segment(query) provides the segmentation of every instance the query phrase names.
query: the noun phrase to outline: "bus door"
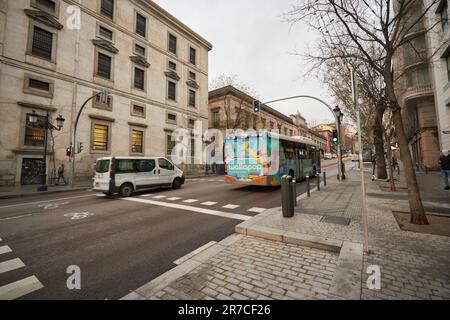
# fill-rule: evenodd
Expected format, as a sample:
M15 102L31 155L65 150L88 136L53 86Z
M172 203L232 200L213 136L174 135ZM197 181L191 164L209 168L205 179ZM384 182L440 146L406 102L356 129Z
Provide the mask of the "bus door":
M303 172L301 159L300 156L300 150L296 145L294 155L295 153L295 160L294 158L295 163L295 167L296 177L297 175L296 179L300 179L303 178L302 172Z

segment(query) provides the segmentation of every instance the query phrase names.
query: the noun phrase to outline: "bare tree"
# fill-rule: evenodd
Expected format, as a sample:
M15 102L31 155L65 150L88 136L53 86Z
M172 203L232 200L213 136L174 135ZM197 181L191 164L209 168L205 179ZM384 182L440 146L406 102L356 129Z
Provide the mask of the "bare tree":
M342 62L347 64L368 66L381 75L384 83L384 91L386 107L390 109L399 145L408 187L409 202L411 213L411 222L415 224L428 224L421 198L401 114L401 109L395 88L395 69L394 56L404 45L409 44L416 38L433 30L441 21L437 21L430 26L425 23L425 16L438 4L439 0L424 1L420 0L300 0L288 15L288 19L292 22L302 21L307 23L311 28L320 33L318 61L322 61L319 65L328 59L340 58ZM421 27L421 33L416 32L417 27Z
M224 100L224 110L226 118L226 129L248 129L249 125L251 121L251 115L246 109L246 103L245 99L239 99L238 104L233 104L231 99L225 95ZM250 85L244 82L238 80L237 75L232 75L222 74L210 83L209 90L215 90L224 87L228 86L232 86L237 89L252 97L256 98L259 96L255 89Z

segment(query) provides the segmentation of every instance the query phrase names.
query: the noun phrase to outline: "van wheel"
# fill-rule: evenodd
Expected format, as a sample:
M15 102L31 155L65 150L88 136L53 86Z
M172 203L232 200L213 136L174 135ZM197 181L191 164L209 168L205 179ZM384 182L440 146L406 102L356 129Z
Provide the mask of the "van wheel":
M123 197L130 197L133 192L133 187L130 183L126 183L122 185L119 190L119 194Z
M182 184L182 182L180 178L176 178L173 182L172 187L174 189L180 189Z

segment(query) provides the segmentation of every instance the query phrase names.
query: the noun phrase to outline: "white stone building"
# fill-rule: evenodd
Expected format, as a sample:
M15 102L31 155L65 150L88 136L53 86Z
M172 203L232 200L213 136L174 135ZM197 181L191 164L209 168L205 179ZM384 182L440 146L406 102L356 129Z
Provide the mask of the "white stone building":
M76 139L83 143L83 150L77 156L76 179L89 178L92 174L92 167L96 158L109 155L129 155L162 156L169 155L174 143L170 139L170 133L177 128L191 128L196 120L202 121L204 129L208 128L208 53L213 48L209 42L150 0L94 0L90 1L54 0L0 0L0 186L16 186L37 184L43 156L44 132L39 126L31 126L26 115L34 110L41 116L39 120L43 121L47 112L52 123L60 113L66 120L61 132L55 130L49 135L47 164L48 182L52 183L56 168L61 164L65 164L67 178L70 172L69 159L66 155L66 149L69 145L74 122L81 105L90 97L104 88L108 88L110 95L109 103L103 104L97 98L88 103L81 116ZM80 15L80 28L76 28L78 8Z

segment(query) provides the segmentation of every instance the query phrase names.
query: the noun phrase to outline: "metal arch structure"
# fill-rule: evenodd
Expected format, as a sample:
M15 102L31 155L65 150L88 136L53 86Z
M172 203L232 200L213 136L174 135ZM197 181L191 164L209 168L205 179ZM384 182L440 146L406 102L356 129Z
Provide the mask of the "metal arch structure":
M339 181L342 181L342 167L341 146L341 134L339 128L339 120L337 116L334 112L332 107L327 103L321 99L313 96L307 95L296 95L298 96L294 96L265 102L261 104L266 105L278 102L296 99L302 98L306 98L315 100L321 103L327 107L330 110L334 117L336 122L336 127L338 135L338 171Z

